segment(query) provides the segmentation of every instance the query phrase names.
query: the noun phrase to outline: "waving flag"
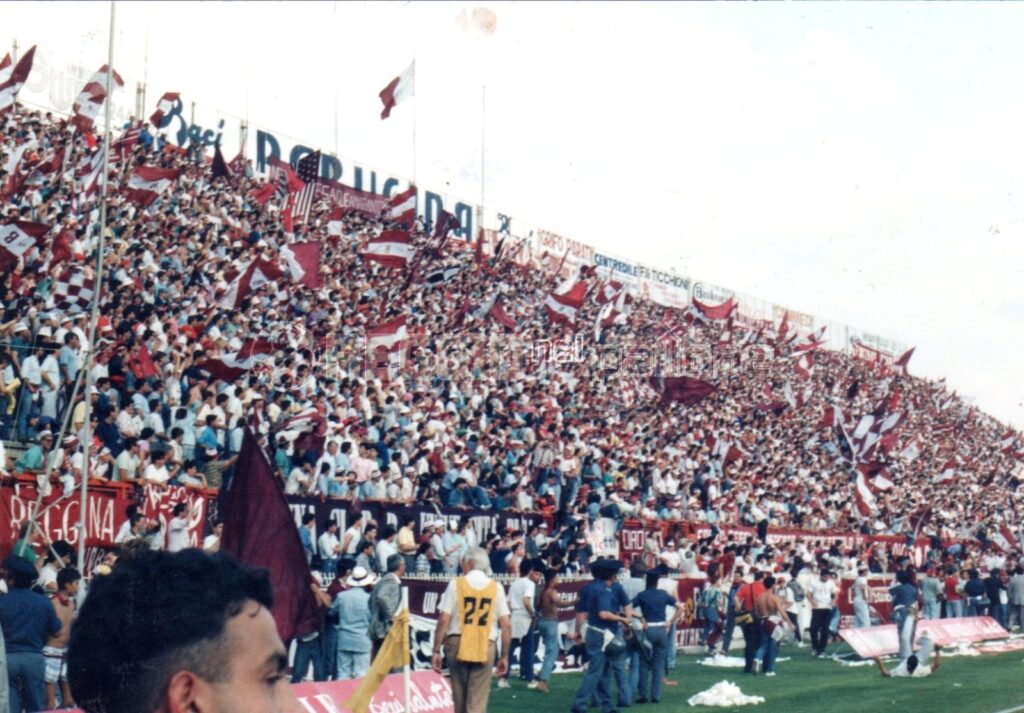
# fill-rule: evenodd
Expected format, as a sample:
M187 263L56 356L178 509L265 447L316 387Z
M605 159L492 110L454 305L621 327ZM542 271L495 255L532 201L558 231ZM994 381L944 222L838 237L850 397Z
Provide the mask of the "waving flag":
M300 283L312 289L319 289L321 285L320 269L320 244L316 242L303 242L282 246L281 253L293 282Z
M687 405L693 405L699 402L715 391L715 386L708 382L689 377L650 377L649 384L661 397L663 404L677 401Z
M384 106L380 116L382 120L388 118L393 108L407 99L414 96L415 84L415 59L400 75L391 80L388 85L378 94Z
M127 187L122 194L129 200L145 208L149 206L175 182L181 173L181 169L168 169L146 166L138 166L127 182Z
M601 285L595 292L595 299L598 304L604 305L609 303L615 301L624 287L623 283L613 280L609 280Z
M1016 550L1020 550L1019 544L1011 529L1007 524L1003 523L992 535L992 541L1001 550L1005 553L1010 553Z
M296 166L296 175L299 180L303 181L304 185L298 194L293 206L292 217L299 220L303 223L307 223L310 209L312 205L316 190L316 182L319 175L322 155L320 149L301 157Z
M722 320L727 319L738 305L731 296L726 302L714 306L705 304L694 298L692 301L694 306L705 318L713 320Z
M70 313L87 311L91 307L95 291L95 278L90 275L82 268L73 268L62 271L54 283L53 292L54 303L57 308Z
M196 363L196 367L209 373L216 379L227 382L233 381L251 370L259 364L267 360L279 347L274 343L261 339L250 339L243 343L239 350L234 353L206 359Z
M236 309L240 307L242 302L247 296L267 283L284 278L284 271L274 263L264 259L256 259L251 263L231 281L229 288L219 303L227 309Z
M160 128L162 119L166 115L172 112L179 100L179 93L175 92L168 92L163 95L158 102L156 111L151 115L150 120L155 127Z
M93 76L78 95L72 107L74 114L69 122L82 132L91 132L94 126L95 120L107 97L107 84L112 75L111 91L124 86L124 81L117 72L112 70L105 64Z
M410 186L407 190L392 197L388 201L384 213L383 218L389 222L398 223L410 226L415 222L417 206L417 190L415 186Z
M856 509L862 518L868 518L877 508L875 497L869 486L863 473L858 471L854 486L854 497Z
M909 362L916 348L917 347L912 347L903 354L899 358L894 365L903 369L904 374L908 374L908 368Z
M0 270L6 271L14 265L25 253L38 246L40 242L50 230L50 226L38 223L23 221L16 221L0 227Z
M388 268L401 269L405 268L416 252L412 245L409 233L402 230L386 231L376 238L369 240L363 255L364 259L369 262L376 262Z
M0 108L1 115L14 105L18 94L30 74L34 58L35 47L33 45L11 70L0 70Z
M409 338L404 315L366 330L367 350L372 351L379 347L384 347L390 351L400 346Z
M554 322L571 325L575 324L578 312L582 308L587 290L587 284L583 282L577 282L570 286L564 285L547 297L544 306L550 320Z
M515 332L517 326L515 320L504 310L500 298L495 300L489 311L489 315L499 324L511 332Z

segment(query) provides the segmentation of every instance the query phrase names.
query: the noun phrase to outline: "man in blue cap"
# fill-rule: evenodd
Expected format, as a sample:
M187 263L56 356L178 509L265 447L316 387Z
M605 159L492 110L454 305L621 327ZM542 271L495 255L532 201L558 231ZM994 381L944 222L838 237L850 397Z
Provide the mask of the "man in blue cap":
M23 710L32 712L45 710L44 684L45 660L42 651L47 640L61 631L61 623L49 598L31 589L37 577L36 569L27 559L11 555L4 562L8 593L0 598L0 628L3 632L8 672L10 711L19 713Z
M590 566L595 580L582 589L577 606L577 632L581 620L585 617L587 629L584 639L589 661L589 665L572 705L573 713L584 713L591 698L595 695L603 713L609 713L613 711L610 693L610 679L615 662L624 655L624 651L605 652L606 633L614 636L620 634L620 624L630 624L629 617L616 613L621 606L612 591L621 563L616 560L598 560ZM628 699L628 691L620 691L620 699L625 692Z

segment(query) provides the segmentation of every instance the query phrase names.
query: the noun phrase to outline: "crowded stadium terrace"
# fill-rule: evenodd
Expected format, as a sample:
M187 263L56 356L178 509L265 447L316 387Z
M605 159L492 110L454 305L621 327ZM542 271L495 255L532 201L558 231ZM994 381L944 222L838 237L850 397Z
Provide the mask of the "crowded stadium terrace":
M211 150L176 148L140 121L113 133L105 261L95 348L91 477L116 480L126 447L140 458L129 470L141 485L148 471L153 483L214 487L228 479L246 427L253 429L271 456L286 491L334 497L435 502L440 507L535 511L556 525L580 528L599 515L674 532L676 523L755 526L816 531L933 536L942 555L971 563L1008 524L1013 535L1023 511L1017 434L959 398L949 385L912 376L906 359L862 359L817 345L816 336L779 323L756 323L729 309L725 318L704 304L673 310L622 292L601 271L565 269L560 255L537 255L511 238L468 243L418 222L408 226L415 256L401 264L368 258L368 241L404 226L370 213L333 211L327 202L314 202L307 218L286 226L285 201L246 165L217 170ZM68 333L79 335L74 356L81 364L87 351L88 299L79 288L93 286L99 227L98 190L90 190L99 148L91 135L71 131L66 119L18 106L4 115L0 178L4 223L27 221L48 226L34 247L4 266L3 437L30 449L44 430L57 431L70 408L69 440L43 444L59 452L50 480L57 488L81 477L80 443L87 435L81 401L60 369ZM292 278L282 251L292 243L318 243L319 288ZM181 172L147 208L129 188L128 180L141 165ZM350 443L349 463L328 481L313 470L330 442ZM367 350L367 331L403 320L404 332L388 332L384 346ZM553 296L584 296L569 318L544 306ZM57 369L60 384L36 394L40 370ZM273 279L238 284L253 264L266 266ZM146 468L157 454L167 454L167 475ZM27 466L7 470L7 478L34 475ZM273 345L255 360L253 343Z

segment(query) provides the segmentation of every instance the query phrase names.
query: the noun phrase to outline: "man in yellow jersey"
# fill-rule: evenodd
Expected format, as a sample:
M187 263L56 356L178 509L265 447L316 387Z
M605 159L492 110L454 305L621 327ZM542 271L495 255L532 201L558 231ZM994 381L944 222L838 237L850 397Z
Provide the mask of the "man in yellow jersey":
M461 561L462 576L450 581L440 600L438 621L433 644L433 669L440 673L442 666L442 648L448 663L455 713L486 713L499 633L501 637L500 656L497 660L497 672L500 677L508 669L508 655L510 644L510 610L502 586L488 575L490 568L489 556L483 548L473 547L468 550Z

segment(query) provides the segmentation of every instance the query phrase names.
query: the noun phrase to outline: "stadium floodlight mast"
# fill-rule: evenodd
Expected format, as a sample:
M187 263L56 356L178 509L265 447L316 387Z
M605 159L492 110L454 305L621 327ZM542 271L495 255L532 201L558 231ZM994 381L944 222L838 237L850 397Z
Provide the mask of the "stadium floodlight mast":
M103 146L100 209L100 227L97 245L97 265L94 280L94 291L88 330L88 347L85 360L86 385L84 401L84 419L85 431L82 444L83 464L81 480L78 553L77 564L80 572L84 572L87 531L87 514L88 480L90 476L90 448L93 435L91 423L91 391L94 387L93 360L96 349L96 335L100 301L103 291L104 253L108 214L109 155L111 134L111 114L113 85L113 56L115 24L115 1L110 0L108 52L104 110L105 123ZM79 589L79 605L84 599L86 586Z

